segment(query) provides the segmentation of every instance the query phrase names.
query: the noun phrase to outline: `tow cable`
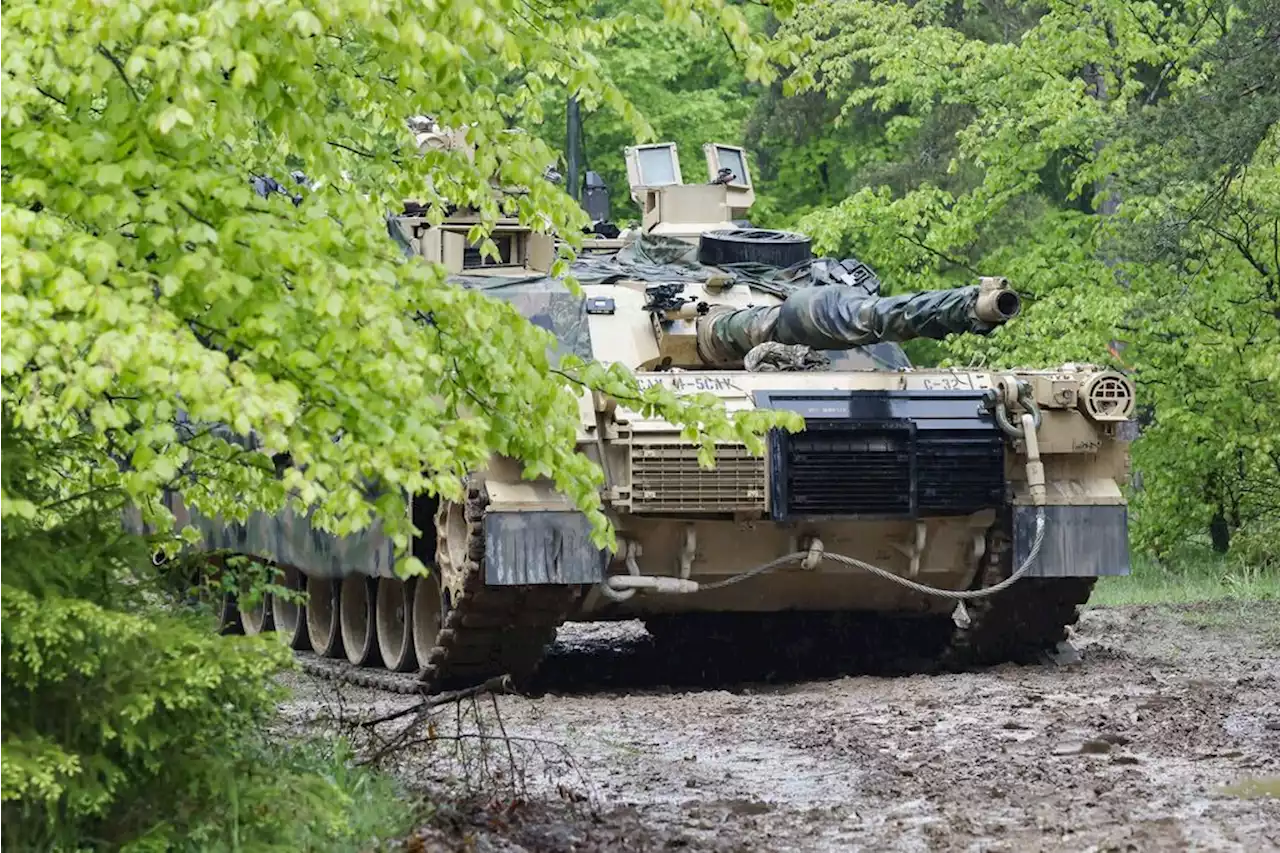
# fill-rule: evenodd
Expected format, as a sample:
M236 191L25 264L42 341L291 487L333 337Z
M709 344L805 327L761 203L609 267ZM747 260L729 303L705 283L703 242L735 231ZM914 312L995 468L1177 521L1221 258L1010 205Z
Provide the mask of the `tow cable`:
M975 590L957 590L943 589L922 584L880 567L846 555L825 551L820 540L814 539L809 549L792 552L725 579L709 583L702 583L684 578L640 574L637 559L639 549L637 543L628 543L625 558L628 574L611 576L597 586L603 596L614 601L627 601L639 590L665 594L690 594L723 588L800 562L807 568L815 568L823 559L860 569L919 593L960 602L988 597L1008 588L1027 574L1039 556L1045 533L1046 486L1036 431L1042 418L1026 383L1018 383L1018 399L1026 409L1019 418L1020 426L1015 427L1003 413L1003 407L997 402L997 422L1006 433L1025 442L1027 459L1025 467L1030 496L1036 509L1034 537L1027 557L1009 577L993 585Z

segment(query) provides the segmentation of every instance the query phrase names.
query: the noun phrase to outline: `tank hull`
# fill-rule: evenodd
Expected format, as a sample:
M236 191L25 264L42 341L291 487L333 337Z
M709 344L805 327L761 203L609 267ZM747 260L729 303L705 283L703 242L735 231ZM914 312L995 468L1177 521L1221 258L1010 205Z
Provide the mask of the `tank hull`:
M598 442L584 413L580 451L608 462L610 485L605 501L618 535L618 551L605 553L591 543L585 518L546 480L524 480L517 462L499 457L472 477L465 506L416 498L414 517L423 534L413 551L431 565L431 577L399 581L395 551L377 525L354 536L336 537L289 509L274 515L255 513L243 524L205 518L168 496L174 515L203 534L192 550L250 556L285 569L291 587L324 600L303 604L283 637L292 645L364 666L418 671L438 689L505 672L529 674L561 622L638 619L655 626L700 626L711 613L749 620L773 613L882 614L949 624L957 600L944 592L973 590L1006 579L1030 552L1037 511L1048 519L1037 564L1009 591L965 605L971 613L989 613L984 636L968 626L937 647L938 660L964 652L964 660L999 661L1058 642L1097 576L1128 572L1126 507L1120 486L1127 474L1127 450L1117 423L1090 418L1081 394L1096 374L1065 369L1014 374L944 371L753 374L740 371L640 374L641 384L664 382L678 392L713 393L729 408L788 406L806 416L804 431L771 437L763 457L736 446L718 447L715 468L705 469L674 427L619 409ZM1039 412L1038 449L1046 483L1045 508L1033 506L1024 441L1010 434L984 402L1003 380L1022 384ZM816 547L824 554L853 558L939 592L929 595L835 559L796 560L751 577L739 577L766 563ZM682 586L678 592L617 593L609 579L627 574ZM260 604L235 621L261 630L281 629L256 617Z
M706 585L723 581L770 560L803 549L801 544L817 537L827 550L861 559L922 583L944 589L963 589L970 585L978 572L985 534L994 521L994 512L981 512L965 518L883 522L822 522L809 524L626 518L618 535L639 545L642 556L635 561L643 573L688 578ZM798 564L718 589L679 595L638 595L624 602L614 602L596 590L586 596L574 618L639 618L650 614L691 612L845 611L887 612L916 615L950 613L955 603L922 595L848 565L824 561L809 570ZM687 572L681 572L687 554Z

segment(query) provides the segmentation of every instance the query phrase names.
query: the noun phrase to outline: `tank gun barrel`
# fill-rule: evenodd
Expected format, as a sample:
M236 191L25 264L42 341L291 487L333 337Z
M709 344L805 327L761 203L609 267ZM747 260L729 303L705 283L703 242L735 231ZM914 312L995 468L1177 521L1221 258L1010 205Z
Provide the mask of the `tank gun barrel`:
M699 357L709 365L739 364L753 347L766 342L803 346L823 350L844 350L881 342L901 342L917 338L941 339L951 334L975 334L984 335L1016 316L1020 309L1020 299L1003 278L983 278L981 284L961 288L918 292L889 297L867 296L842 286L830 285L801 289L778 305L739 309L717 305L698 320L697 343Z

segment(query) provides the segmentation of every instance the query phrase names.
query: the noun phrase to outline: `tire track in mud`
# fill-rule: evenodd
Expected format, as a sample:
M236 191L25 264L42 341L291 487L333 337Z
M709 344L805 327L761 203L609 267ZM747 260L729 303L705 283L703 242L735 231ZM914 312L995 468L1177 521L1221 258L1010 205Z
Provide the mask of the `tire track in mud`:
M1242 780L1280 777L1280 602L1177 608L1123 608L1087 610L1076 634L1082 662L1065 667L1003 666L981 672L937 675L832 675L840 666L815 667L826 680L765 683L719 679L700 689L686 689L687 665L664 671L645 641L626 625L569 626L543 671L548 680L535 698L502 697L498 704L508 733L558 742L568 748L575 766L532 767L526 785L537 802L555 801L558 786L591 791L601 810L597 820L550 805L529 815L530 825L511 836L492 835L484 823L467 831L494 849L610 849L625 838L630 849L783 850L1280 850L1280 800L1224 794L1224 788ZM444 785L453 769L448 749L428 748L398 757L396 771L429 785ZM405 700L354 688L346 698L350 710L384 714ZM302 679L289 716L304 720L321 702L324 684ZM425 831L426 849L449 849L454 829L437 826ZM710 670L731 673L742 667L726 663Z

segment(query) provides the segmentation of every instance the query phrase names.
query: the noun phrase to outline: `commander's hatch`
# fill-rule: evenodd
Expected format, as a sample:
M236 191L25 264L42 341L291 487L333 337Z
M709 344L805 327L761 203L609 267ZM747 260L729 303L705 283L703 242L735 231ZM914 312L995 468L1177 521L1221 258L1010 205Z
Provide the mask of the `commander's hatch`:
M727 203L735 219L744 219L755 199L753 185L748 164L747 154L743 148L719 143L708 143L703 146L710 182L726 187Z
M711 142L703 146L708 170L706 183L687 184L683 182L676 143L667 143L631 146L624 150L632 198L639 204L642 214L642 227L647 232L686 239L695 242L704 231L735 227L733 221L744 218L755 199L745 150L739 147Z

